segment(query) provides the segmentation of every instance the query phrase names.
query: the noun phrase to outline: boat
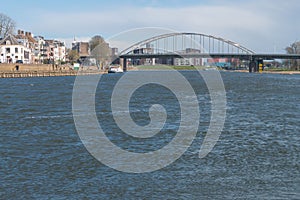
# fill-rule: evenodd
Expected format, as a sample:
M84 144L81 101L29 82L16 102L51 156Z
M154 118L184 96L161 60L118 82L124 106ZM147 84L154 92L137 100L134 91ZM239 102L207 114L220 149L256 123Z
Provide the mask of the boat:
M123 68L122 70L121 66L110 66L108 70L108 73L123 73Z

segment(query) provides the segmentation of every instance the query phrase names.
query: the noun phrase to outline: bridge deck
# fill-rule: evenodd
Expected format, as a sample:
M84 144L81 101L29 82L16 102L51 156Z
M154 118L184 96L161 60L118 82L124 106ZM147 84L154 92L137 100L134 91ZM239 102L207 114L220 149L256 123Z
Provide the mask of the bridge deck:
M130 58L134 59L149 58L238 58L244 60L262 59L263 60L284 59L300 59L300 55L298 54L249 54L225 53L209 53L211 54L205 53L201 53L193 54L195 53L181 54L171 53L167 53L165 54L125 54L120 56L120 58L126 58L126 59Z

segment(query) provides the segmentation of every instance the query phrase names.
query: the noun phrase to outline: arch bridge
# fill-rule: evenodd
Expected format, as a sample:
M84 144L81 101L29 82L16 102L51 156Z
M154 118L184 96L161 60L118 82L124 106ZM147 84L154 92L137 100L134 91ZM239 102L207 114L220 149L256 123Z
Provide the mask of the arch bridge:
M121 55L126 54L130 54L143 53L145 52L139 50L143 49L149 51L144 53L160 54L173 53L183 53L189 50L193 50L198 52L207 53L232 53L251 54L255 53L253 51L235 42L222 38L204 34L196 33L169 33L149 38L139 42L129 47L121 52Z
M227 58L231 59L234 58L249 61L249 72L258 71L259 66L263 64L263 60L282 59L300 59L300 55L274 54L258 54L246 47L238 43L219 37L198 33L169 33L152 37L139 42L127 48L120 53L120 58L123 59L123 68L125 72L127 69L127 60L130 59L137 61L141 60L147 61L148 64L155 64L155 59L160 59L165 64L174 65L176 61L184 59L193 60L196 65L204 58Z

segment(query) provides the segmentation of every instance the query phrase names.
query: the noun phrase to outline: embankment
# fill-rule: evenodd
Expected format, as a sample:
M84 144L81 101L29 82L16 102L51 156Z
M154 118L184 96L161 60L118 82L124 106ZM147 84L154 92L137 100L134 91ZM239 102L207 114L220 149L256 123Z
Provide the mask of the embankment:
M0 78L13 78L34 77L42 77L61 76L76 76L79 72L72 69L68 66L47 65L41 64L19 64L16 63L12 64L0 64ZM80 72L80 75L98 74L105 73L98 70L86 70Z

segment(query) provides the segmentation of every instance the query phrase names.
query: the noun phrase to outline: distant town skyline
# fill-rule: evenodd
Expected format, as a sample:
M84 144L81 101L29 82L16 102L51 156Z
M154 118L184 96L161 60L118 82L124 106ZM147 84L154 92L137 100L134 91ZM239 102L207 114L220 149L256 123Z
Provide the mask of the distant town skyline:
M75 35L78 41L86 41L94 35L101 35L106 39L111 37L116 34L130 29L146 27L158 27L175 30L181 32L193 32L204 33L214 35L235 41L257 52L284 52L284 48L294 42L300 39L300 29L297 14L300 8L300 3L296 0L289 0L285 1L275 0L252 0L248 1L226 0L197 1L193 0L182 1L178 0L160 1L156 0L148 1L144 0L138 1L129 0L115 1L90 0L82 1L60 1L56 0L48 1L35 1L31 0L23 1L12 0L6 2L1 12L9 16L17 22L17 29L22 29L29 30L35 34L44 36L48 38L53 38L65 41L69 47Z

